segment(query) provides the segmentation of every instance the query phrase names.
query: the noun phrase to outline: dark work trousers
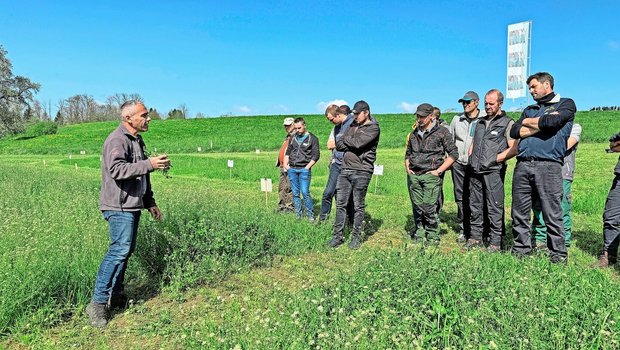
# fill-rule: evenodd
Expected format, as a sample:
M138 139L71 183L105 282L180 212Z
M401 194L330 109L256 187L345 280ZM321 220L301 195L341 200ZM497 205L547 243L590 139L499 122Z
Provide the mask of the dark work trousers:
M453 183L454 195L458 210L457 215L457 221L459 228L459 234L464 234L468 239L470 232L469 222L470 220L469 199L470 191L469 186L470 171L467 165L463 165L457 162L454 162L451 171Z
M607 197L603 215L603 224L604 250L608 252L612 256L616 257L618 254L618 249L620 233L620 175L616 175L612 183L612 185Z
M338 179L336 194L336 215L333 230L333 235L335 239L342 241L344 240L343 232L345 223L346 209L350 196L352 196L355 210L353 224L352 235L357 235L361 234L363 220L365 213L365 198L368 186L372 177L372 173L361 172L354 170L342 170Z
M559 162L538 160L519 160L516 165L513 176L512 193L512 213L514 244L512 249L513 253L522 254L529 254L532 250L533 241L530 228L530 222L533 196L539 196L544 220L547 226L547 245L550 251L551 258L557 256L562 258L567 257L563 227L562 210L561 204L563 192L562 181L562 166Z
M485 220L488 224L489 242L490 245L501 246L505 232L504 219L504 181L505 169L483 174L472 173L469 180L470 186L470 195L469 199L471 215L471 219L470 224L471 234L470 238L482 242L483 238L484 226Z
M323 191L321 210L319 220L327 220L331 211L333 198L335 197L338 178L341 172L341 165L336 163L331 163L329 170L329 175L327 183L324 192ZM352 197L350 197L349 202L347 206L347 215L348 221L352 226L353 220L354 210Z
M417 231L417 229L421 224L420 218L416 211L413 196L413 192L411 189L411 180L408 174L407 177L407 187L409 195L412 208L413 218L413 227L411 228L410 235L413 237ZM437 204L437 210L438 216L441 211L443 207L444 201L443 184L443 180L445 173L440 175L441 182L441 186L439 194L439 198Z

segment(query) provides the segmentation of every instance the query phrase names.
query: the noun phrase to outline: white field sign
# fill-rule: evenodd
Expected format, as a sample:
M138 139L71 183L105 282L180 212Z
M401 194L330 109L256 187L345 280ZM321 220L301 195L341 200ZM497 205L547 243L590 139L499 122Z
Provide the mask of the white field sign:
M377 191L378 181L379 176L383 176L384 170L384 166L382 165L376 165L374 166L373 175L375 175L375 184L374 193L375 195Z
M268 206L268 194L273 191L272 179L268 178L261 178L260 182L261 184L261 191L266 193L265 194L265 204L267 208Z
M508 25L507 66L507 74L506 97L512 99L526 97L527 90L526 79L527 81L530 54L531 36L531 21L527 21L514 24Z
M229 169L229 178L232 179L232 169L234 166L234 160L228 160L227 163L227 165Z

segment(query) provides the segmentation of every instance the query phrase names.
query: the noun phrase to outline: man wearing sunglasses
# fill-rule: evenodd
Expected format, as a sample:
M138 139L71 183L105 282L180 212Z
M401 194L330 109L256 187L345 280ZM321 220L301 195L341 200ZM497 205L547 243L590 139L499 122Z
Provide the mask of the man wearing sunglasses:
M457 221L459 228L459 234L457 241L461 243L465 242L469 236L470 232L469 221L469 181L470 175L467 169L468 161L468 151L473 139L470 130L472 123L480 117L485 116L485 113L479 109L479 97L477 93L473 91L468 91L458 102L462 104L464 111L453 118L449 128L453 140L458 150L458 158L453 165L451 169L453 184L454 195L458 210L457 217Z
M420 225L416 225L416 232L412 232L412 239L416 242L423 242L427 240L429 244L439 244L439 220L437 210L437 203L441 189L441 175L452 166L458 157L458 151L448 129L440 125L432 118L433 106L427 103L420 104L416 111L417 122L408 142L405 155L405 164L411 185L410 189L413 195L413 203Z

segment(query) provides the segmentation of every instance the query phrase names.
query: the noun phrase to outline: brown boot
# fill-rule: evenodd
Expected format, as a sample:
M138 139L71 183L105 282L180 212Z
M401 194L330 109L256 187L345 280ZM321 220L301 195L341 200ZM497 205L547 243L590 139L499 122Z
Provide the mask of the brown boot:
M599 260L595 263L591 265L591 267L596 268L605 268L616 263L617 259L616 256L610 255L607 251L603 251L599 256Z

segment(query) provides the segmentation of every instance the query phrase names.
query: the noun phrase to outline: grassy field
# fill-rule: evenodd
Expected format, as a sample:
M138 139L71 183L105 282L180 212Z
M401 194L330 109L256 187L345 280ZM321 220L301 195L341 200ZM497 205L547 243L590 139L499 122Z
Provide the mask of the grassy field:
M271 151L279 149L282 139L282 121L285 116L258 116L248 117L152 121L150 131L143 136L150 150L160 153L199 153L198 146L205 152L253 152L257 149ZM0 154L37 154L76 155L83 151L92 155L100 154L103 142L109 133L117 126L118 122L105 122L73 125L60 128L58 134L26 139L15 137L0 139ZM584 142L606 142L612 133L617 132L617 121L620 116L618 111L608 112L577 112L576 121L582 125L584 130L582 137ZM380 148L398 148L402 146L413 121L412 115L400 114L376 115L381 127ZM321 145L325 144L332 126L322 115L305 116L309 131L318 135ZM450 122L454 114L446 113L441 117ZM509 113L512 118L517 119L519 115L515 113Z
M405 184L402 140L411 120L404 116L382 116L384 142L378 153L378 164L385 164L385 176L372 181L367 200L367 241L360 251L328 250L323 245L330 238L331 226L317 226L274 212L278 194L269 194L267 206L258 181L265 176L277 180L273 150L281 139L278 117L269 128L260 119L240 118L188 121L165 121L154 124L145 136L148 146L171 152L173 164L169 179L158 173L152 175L156 197L166 217L160 224L143 215L137 250L128 267L128 292L135 304L116 316L105 331L89 329L83 310L91 295L97 269L108 243L107 228L97 209L100 182L99 157L96 152L114 122L60 128L64 142L49 138L0 141L5 166L0 168L0 230L3 242L0 248L0 348L206 348L340 348L363 349L386 348L508 348L541 349L574 348L620 348L619 284L616 271L588 269L601 245L601 214L618 155L605 154L606 140L617 128L612 121L619 114L580 113L585 136L577 155L577 169L573 187L574 239L568 266L551 266L543 255L520 261L507 254L489 254L479 251L462 251L454 241L455 209L449 175L445 183L446 203L442 217L442 243L436 250L410 245L404 233L411 215ZM217 120L225 124L213 138L238 147L237 152L194 153L193 147L180 148L184 141L198 140L196 125L215 127ZM318 203L327 178L327 152L313 170L312 195ZM318 117L312 117L320 138L325 139L329 125ZM511 169L506 179L507 213L509 219ZM247 140L259 140L263 151L257 155ZM230 129L243 130L244 137L227 135ZM232 177L225 160L235 159ZM85 147L87 155L77 155Z

